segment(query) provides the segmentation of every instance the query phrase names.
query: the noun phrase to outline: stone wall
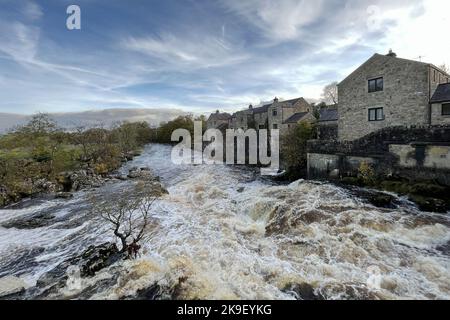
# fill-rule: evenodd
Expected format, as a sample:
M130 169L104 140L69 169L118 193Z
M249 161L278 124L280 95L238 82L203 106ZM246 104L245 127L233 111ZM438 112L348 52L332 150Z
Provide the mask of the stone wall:
M316 140L308 141L308 174L311 179L335 178L356 175L360 164L364 162L371 163L378 174L383 175L394 175L413 180L435 180L450 187L450 126L425 126L414 128L400 127L386 128L377 132L370 134L363 138L351 142L323 141Z

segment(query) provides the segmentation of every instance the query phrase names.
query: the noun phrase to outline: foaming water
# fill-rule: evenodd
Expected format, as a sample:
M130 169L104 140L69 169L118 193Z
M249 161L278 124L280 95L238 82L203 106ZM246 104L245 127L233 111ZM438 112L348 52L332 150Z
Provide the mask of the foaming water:
M340 188L330 184L299 181L283 187L258 178L252 171L226 166L175 166L170 163L170 146L150 145L142 155L126 165L123 171L133 166L150 167L161 177L169 192L153 206L151 218L152 222L145 239L144 254L140 259L117 264L100 272L93 279L81 279L83 290L100 281L106 285L83 298L115 299L131 296L155 283L168 292L176 289L178 299L294 299L296 294L284 289L291 284L309 283L319 295L329 299L450 299L450 256L439 248L450 242L450 219L445 215L422 213L405 200L397 209L379 209L365 203ZM67 202L52 200L26 209L0 210L0 224L18 217L22 218L51 211L58 223L27 230L0 228L0 276L11 274L23 277L32 285L43 273L92 244L98 244L109 239L108 227L100 218L91 215L86 199L89 193L78 193L75 198ZM115 188L127 187L128 181L105 186L96 192L113 194ZM378 286L372 287L368 281L375 266L378 271ZM77 297L69 284L61 293L63 297ZM25 256L21 265L14 264L20 252Z

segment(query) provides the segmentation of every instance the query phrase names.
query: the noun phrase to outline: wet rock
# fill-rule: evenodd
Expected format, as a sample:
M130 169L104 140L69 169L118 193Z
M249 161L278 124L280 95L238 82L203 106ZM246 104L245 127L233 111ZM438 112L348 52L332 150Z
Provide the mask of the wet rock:
M107 243L98 246L92 246L87 249L81 256L81 260L79 263L82 277L91 276L95 275L95 273L106 267L107 267L124 258L124 254L120 252L115 244Z
M136 294L131 296L122 297L121 300L147 300L151 301L155 300L159 300L163 299L162 288L156 283L148 287L143 289L137 290Z
M449 241L445 244L437 247L436 250L440 251L441 253L445 255L450 256L450 241Z
M46 193L55 193L57 190L58 189L56 184L45 179L39 179L33 183L33 194Z
M0 298L6 298L11 295L13 295L24 292L26 287L26 283L21 279L17 277L11 276L6 276L8 277L0 278Z
M298 300L324 300L324 298L320 293L316 293L314 289L311 285L306 283L302 283L298 284L294 283L295 284L288 284L282 291L289 294L294 294L295 298Z
M349 190L353 195L371 204L376 207L394 209L399 205L398 200L393 196L389 194L382 192L373 190L369 190L355 187L350 187Z
M59 289L64 286L67 280L67 269L71 266L77 263L78 258L74 258L65 261L60 264L50 271L41 276L38 280L36 284L37 288L48 288L47 295L50 291Z
M83 189L94 188L98 188L104 184L104 178L97 174L91 169L85 169L72 172L67 172L60 174L57 178L58 183L62 186L64 192L69 192L78 191Z
M14 252L14 258L5 260L0 259L0 277L6 276L12 274L20 275L25 274L34 268L40 263L36 261L36 258L45 251L46 248L38 247L31 249L23 249L15 248L13 254Z
M38 213L40 214L33 215L25 218L19 219L4 223L2 226L7 229L15 228L20 230L29 229L33 229L45 227L51 225L55 222L54 220L55 216L49 213Z
M69 199L73 198L73 194L69 192L60 192L55 195L55 198L62 199Z
M139 179L150 180L154 179L154 176L152 172L149 168L133 168L129 170L128 178L133 179Z
M416 195L410 195L409 199L415 203L417 204L418 208L422 211L440 213L447 213L450 209L449 205L443 200L429 197L425 197Z

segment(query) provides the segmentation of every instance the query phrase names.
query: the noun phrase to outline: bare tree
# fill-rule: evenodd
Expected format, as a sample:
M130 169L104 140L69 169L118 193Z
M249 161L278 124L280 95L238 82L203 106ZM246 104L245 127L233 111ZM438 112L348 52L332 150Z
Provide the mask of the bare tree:
M338 86L337 88L338 82L332 82L324 87L322 95L322 98L326 104L337 104L338 102Z
M152 186L143 182L139 182L133 189L124 191L119 194L114 194L114 198L101 200L94 198L91 199L94 212L98 214L104 219L112 225L112 230L114 234L121 242L121 252L127 255L128 259L136 258L141 247L139 243L144 236L146 228L149 224L149 216L152 205L159 198L160 192Z
M446 64L445 63L439 66L440 69L448 74L450 74L450 67Z

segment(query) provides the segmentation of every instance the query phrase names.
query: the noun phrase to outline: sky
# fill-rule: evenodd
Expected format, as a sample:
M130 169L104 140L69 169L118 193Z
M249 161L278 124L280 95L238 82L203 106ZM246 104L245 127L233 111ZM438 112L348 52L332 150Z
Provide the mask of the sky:
M303 97L313 100L320 99L322 88L328 83L341 80L375 53L386 53L392 48L400 57L434 63L450 65L450 41L445 40L450 24L450 1L444 0L220 0L0 0L0 112L26 114L37 112L73 112L111 108L166 108L198 113L207 113L218 109L231 112L278 97L285 99ZM81 10L81 30L67 30L67 6L77 4Z

